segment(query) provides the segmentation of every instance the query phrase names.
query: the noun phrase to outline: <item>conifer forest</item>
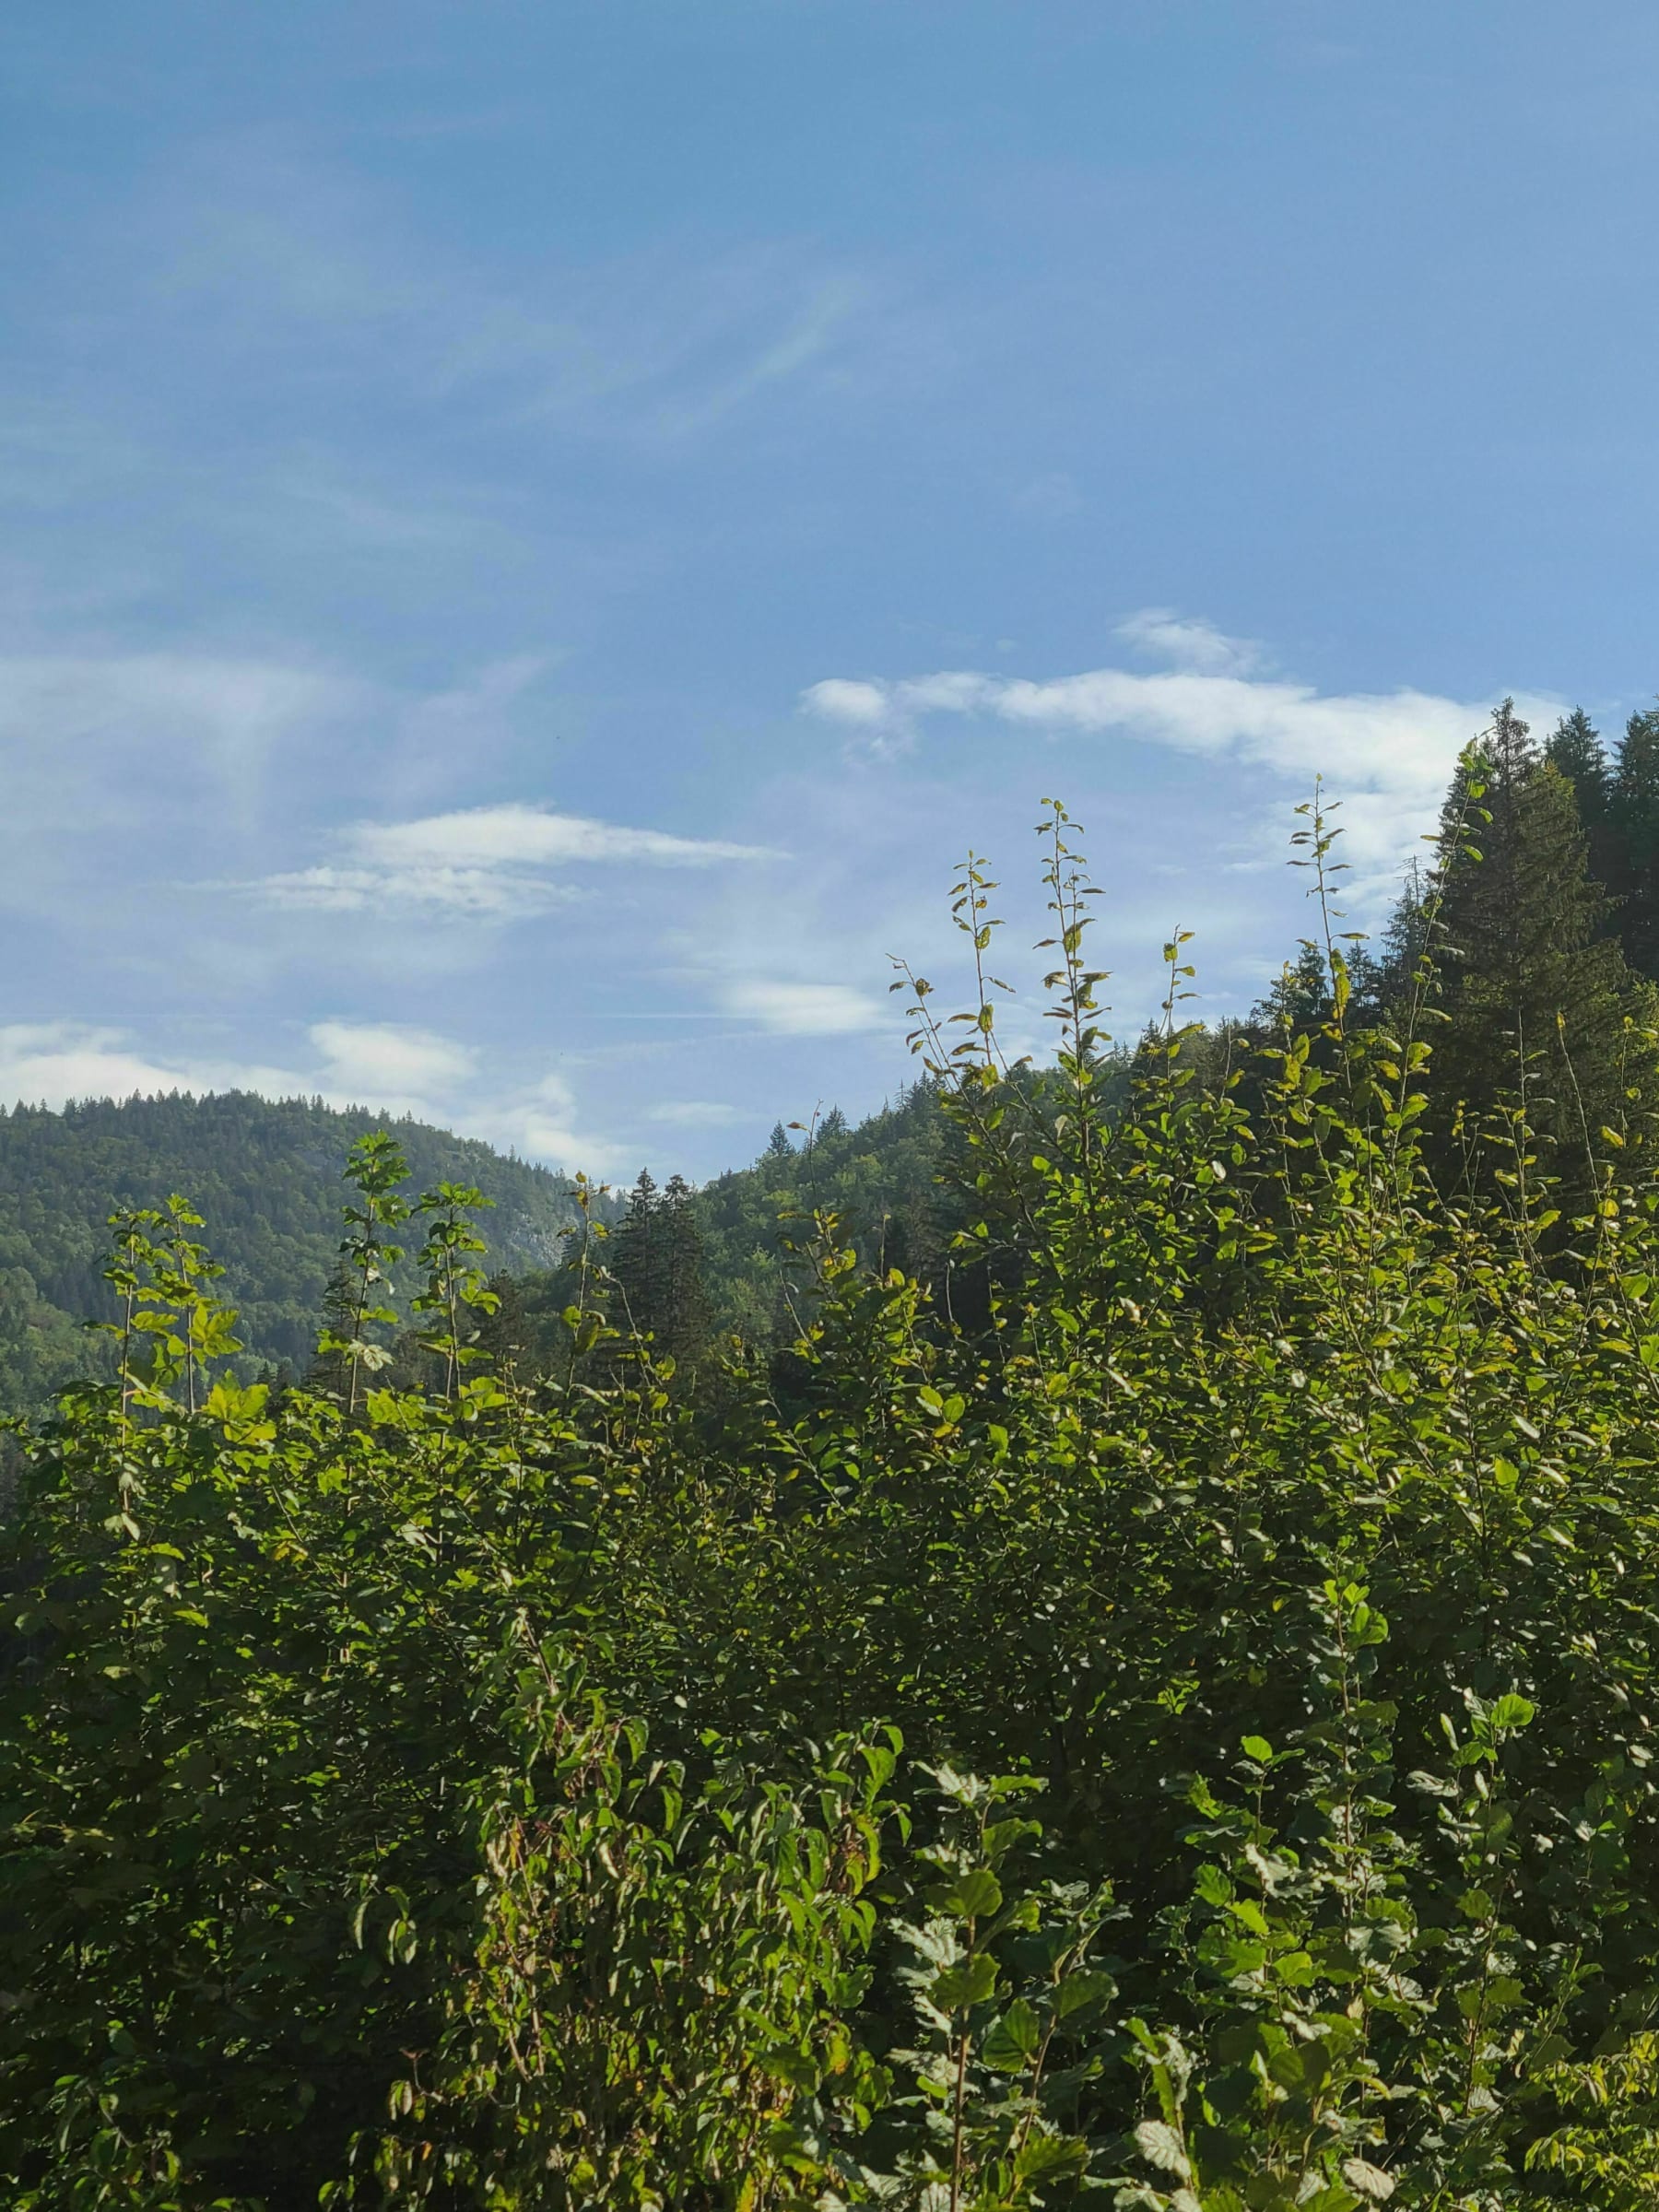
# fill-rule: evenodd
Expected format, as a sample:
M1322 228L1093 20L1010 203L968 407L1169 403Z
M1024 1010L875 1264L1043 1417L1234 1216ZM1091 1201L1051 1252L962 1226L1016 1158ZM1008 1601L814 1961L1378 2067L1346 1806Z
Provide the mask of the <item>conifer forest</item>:
M1659 2197L1659 714L1637 714L1611 761L1582 713L1539 745L1506 704L1458 765L1434 849L1371 943L1343 918L1340 809L1322 792L1298 821L1311 934L1250 1016L1206 1028L1188 1019L1198 947L1168 944L1163 1013L1127 1048L1109 1040L1083 831L1051 803L1033 843L1050 920L1036 962L1051 1053L1006 1056L1005 976L1020 971L985 860L971 857L948 895L980 988L959 1009L907 970L914 1080L873 1121L779 1127L758 1164L704 1185L558 1183L410 1126L306 1124L343 1165L343 1234L319 1254L294 1168L284 1249L235 1174L236 1100L10 1116L0 1157L53 1147L52 1173L12 1176L0 1768L0 2198L17 2212L288 2212L299 2206L696 2212L997 2212L1101 2205L1157 2212L1653 2206ZM109 1218L75 1339L29 1263L84 1239L86 1206L186 1112L212 1114L202 1185L129 1190ZM309 1346L246 1325L238 1305L290 1321L309 1299Z

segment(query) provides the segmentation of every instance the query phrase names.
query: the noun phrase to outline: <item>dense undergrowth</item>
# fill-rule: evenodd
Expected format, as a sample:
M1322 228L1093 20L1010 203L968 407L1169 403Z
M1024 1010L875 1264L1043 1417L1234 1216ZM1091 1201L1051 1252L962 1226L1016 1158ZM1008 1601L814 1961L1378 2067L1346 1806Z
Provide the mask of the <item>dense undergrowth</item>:
M12 2206L797 2207L889 2204L945 2212L1100 2202L1182 2212L1659 2204L1659 1859L1652 1783L1659 1558L1659 1199L1649 1141L1653 1040L1630 1032L1623 1112L1566 1158L1512 1111L1461 1126L1434 1091L1431 962L1382 1028L1351 1024L1340 947L1329 950L1329 1017L1218 1079L1196 1080L1183 1047L1178 943L1163 1032L1123 1110L1104 1111L1084 885L1059 811L1049 828L1058 1073L1036 1086L1001 1065L990 980L958 1032L917 982L918 1032L971 1165L959 1268L981 1282L971 1327L841 1248L832 1218L803 1225L802 1336L783 1366L730 1350L689 1377L619 1325L596 1227L585 1241L561 1373L524 1385L468 1357L483 1318L463 1191L436 1192L420 1216L430 1389L382 1389L373 1318L402 1203L390 1148L359 1149L348 1299L331 1318L334 1387L276 1397L209 1376L229 1338L186 1215L128 1218L115 1264L120 1383L75 1391L34 1434L7 1557L0 1772L0 2176ZM971 865L957 895L976 956L990 957L988 888Z

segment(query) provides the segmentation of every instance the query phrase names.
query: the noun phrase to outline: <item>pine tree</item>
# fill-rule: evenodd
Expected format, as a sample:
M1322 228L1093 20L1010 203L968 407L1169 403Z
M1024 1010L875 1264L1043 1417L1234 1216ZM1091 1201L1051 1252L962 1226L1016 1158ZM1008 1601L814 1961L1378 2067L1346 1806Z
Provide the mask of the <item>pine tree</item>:
M1627 967L1616 943L1599 934L1609 908L1606 895L1592 877L1571 784L1530 742L1528 730L1505 700L1477 755L1455 776L1443 816L1436 958L1441 968L1446 1026L1433 1042L1438 1093L1477 1111L1523 1103L1555 1167L1577 1182L1585 1170L1587 1135L1621 1118L1625 1016L1646 1011L1646 995Z
M762 1157L770 1160L786 1159L794 1157L794 1149L786 1128L780 1119L774 1125Z
M1640 974L1659 979L1659 709L1631 714L1620 747L1611 792L1611 826L1619 852L1618 888L1625 901L1619 917L1626 958Z

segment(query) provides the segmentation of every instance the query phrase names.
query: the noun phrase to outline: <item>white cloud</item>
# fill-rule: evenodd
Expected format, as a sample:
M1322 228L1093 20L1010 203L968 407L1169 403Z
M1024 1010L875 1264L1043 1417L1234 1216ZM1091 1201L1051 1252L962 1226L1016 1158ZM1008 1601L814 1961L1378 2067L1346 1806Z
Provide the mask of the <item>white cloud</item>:
M850 986L843 984L752 980L728 983L723 995L729 1013L753 1020L774 1033L799 1035L838 1034L872 1029L882 1024L885 1010L882 1003Z
M482 1117L473 1116L467 1127L498 1147L570 1172L611 1173L621 1164L621 1154L612 1143L579 1130L579 1106L570 1083L558 1073L548 1073L527 1092L509 1100Z
M640 859L657 865L706 865L723 860L747 860L772 857L765 849L724 841L686 839L653 830L625 828L521 804L509 804L441 815L404 823L359 826L352 834L356 848L364 859L390 866L529 865Z
M128 1032L111 1027L61 1021L0 1026L0 1100L61 1109L68 1100L161 1095L177 1090L196 1093L244 1088L276 1097L310 1094L317 1086L297 1071L266 1065L210 1059L160 1060L135 1049Z
M270 1097L321 1096L330 1103L431 1118L464 1092L477 1072L477 1051L422 1029L336 1019L319 1020L306 1032L313 1053L308 1065L300 1068L199 1055L156 1056L136 1048L129 1033L117 1028L65 1022L0 1026L0 1098L60 1107L68 1100L248 1090Z
M560 1169L607 1172L620 1158L612 1146L580 1130L578 1103L568 1081L553 1073L523 1092L481 1099L481 1054L477 1049L422 1028L332 1018L314 1023L306 1033L313 1053L310 1065L297 1068L210 1057L151 1055L137 1047L129 1032L112 1027L70 1022L0 1025L0 1101L61 1108L70 1100L250 1091L272 1099L321 1097L327 1104L434 1122Z
M803 709L830 720L859 726L878 727L889 720L892 705L892 688L888 685L855 679L830 678L808 686L800 696Z
M501 918L532 914L579 895L571 886L548 878L548 869L594 865L702 867L781 857L766 848L619 826L518 802L435 815L400 823L359 823L338 834L339 861L271 876L247 887L276 905L355 912L379 907L425 907L466 916Z
M1136 651L1169 666L1201 674L1245 675L1258 666L1263 657L1261 646L1253 641L1230 637L1203 618L1183 618L1171 608L1151 607L1138 610L1115 626L1114 634Z
M434 1101L450 1098L465 1088L476 1072L477 1051L429 1030L398 1025L357 1023L336 1018L312 1024L308 1033L325 1070L322 1090L378 1110L430 1118Z
M806 709L888 747L904 742L925 714L976 713L1034 731L1127 736L1206 759L1239 760L1308 795L1317 775L1344 807L1345 852L1359 884L1385 879L1434 820L1459 749L1488 724L1490 707L1406 688L1384 694L1323 694L1311 685L1192 668L1145 675L1107 666L1041 682L962 670L893 681L826 679L802 696ZM1175 629L1181 636L1162 639L1163 651L1218 660L1245 649L1200 624L1169 621L1154 609L1140 635ZM1547 718L1556 711L1550 702L1519 700L1522 713Z

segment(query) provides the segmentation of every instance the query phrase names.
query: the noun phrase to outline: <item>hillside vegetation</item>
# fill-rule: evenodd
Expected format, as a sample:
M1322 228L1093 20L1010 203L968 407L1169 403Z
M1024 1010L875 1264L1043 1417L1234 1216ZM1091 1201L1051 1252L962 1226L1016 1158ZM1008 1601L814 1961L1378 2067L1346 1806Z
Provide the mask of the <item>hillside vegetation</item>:
M1453 787L1438 864L1372 967L1335 928L1333 823L1307 817L1316 936L1260 1022L1207 1034L1181 1018L1193 963L1171 943L1164 1015L1124 1068L1100 1037L1087 878L1063 808L1046 827L1052 1067L1006 1065L989 991L948 1021L913 977L914 1034L955 1194L949 1299L822 1212L794 1226L787 1343L707 1335L684 1356L640 1324L639 1285L683 1299L689 1198L662 1194L612 1237L584 1215L561 1285L559 1351L530 1369L489 1343L501 1317L467 1190L407 1181L394 1136L366 1136L348 1162L349 1240L312 1389L226 1380L235 1329L188 1219L170 1206L124 1218L110 1264L112 1371L24 1436L20 1508L5 1534L0 1778L0 2195L18 2211L281 2212L297 2206L688 2212L1011 2212L1110 2203L1132 2212L1503 2212L1652 2208L1659 2192L1659 1051L1647 984L1602 930L1569 784L1503 722ZM972 953L998 946L983 869L971 862L956 898Z
M253 1359L304 1368L314 1348L324 1291L339 1246L339 1177L350 1146L377 1123L367 1112L337 1112L317 1102L232 1094L81 1102L60 1113L24 1106L0 1111L0 1407L35 1406L83 1368L88 1352L81 1321L102 1310L108 1291L99 1271L109 1239L107 1218L116 1207L156 1205L185 1189L212 1220L226 1295L240 1308L241 1339ZM486 1224L492 1265L524 1271L554 1262L576 1211L567 1179L438 1129L406 1121L395 1125L413 1172L426 1187L445 1180L476 1185L495 1203Z

